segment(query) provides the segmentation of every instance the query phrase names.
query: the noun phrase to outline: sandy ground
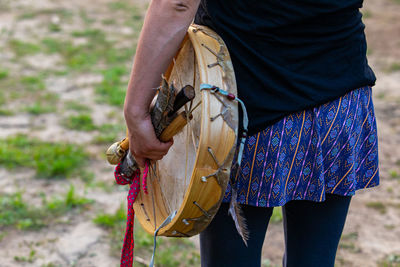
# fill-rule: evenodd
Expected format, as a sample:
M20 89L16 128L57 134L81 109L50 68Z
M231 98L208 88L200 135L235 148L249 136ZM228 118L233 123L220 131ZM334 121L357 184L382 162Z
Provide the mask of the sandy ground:
M352 202L337 259L337 266L379 266L378 262L391 257L392 265L381 266L400 266L394 255L400 256L400 188L400 84L400 71L391 67L395 63L400 64L400 4L394 0L370 0L365 3L364 10L369 50L369 60L378 78L377 84L374 88L374 101L379 132L381 185L377 188L357 192ZM86 188L81 180L75 179L54 181L50 182L34 178L34 173L30 170L9 171L0 167L0 193L9 193L24 190L24 197L32 199L33 203L38 200L37 192L46 191L48 195L64 193L72 182L79 192L96 201L95 208L82 214L68 214L60 219L62 223L55 223L46 228L36 232L15 230L11 228L0 228L6 235L0 242L0 267L23 266L100 266L117 266L120 259L110 256L110 248L105 231L92 223L93 215L99 211L114 212L125 199L126 192L122 189L115 189L110 193L98 188ZM46 54L30 55L18 60L7 47L7 42L12 38L33 42L49 35L46 25L57 19L57 15L46 14L23 20L18 18L25 12L37 10L66 9L74 15L85 9L89 17L95 18L94 26L102 29L112 38L119 38L123 35L134 36L133 30L126 26L121 26L117 33L109 26L99 23L103 18L111 18L106 6L111 0L84 1L26 0L1 0L0 5L0 66L14 72L29 74L39 70L53 70L59 67L60 56ZM71 131L64 128L60 121L66 114L54 113L35 116L22 112L18 112L12 116L0 116L0 139L18 133L25 133L38 138L53 141L68 141L87 145L92 154L99 155L104 150L104 146L92 145L93 134L89 132ZM103 79L97 74L76 73L72 76L60 77L50 77L46 79L46 87L48 91L58 94L60 101L76 100L93 108L91 114L95 123L99 125L110 121L109 114L114 112L122 117L121 109L96 102L93 87ZM264 266L280 266L284 247L282 224L270 224L267 234L263 252ZM101 156L94 156L89 167L95 171L96 180L112 184L112 167L107 165ZM63 38L73 30L81 29L81 21L74 18L63 26L63 32L50 33L52 37ZM37 252L34 262L16 262L14 256L28 255L33 248ZM366 206L371 201L382 202L386 207L386 213L382 214L378 211ZM134 2L142 9L146 2L138 0ZM120 43L129 42L129 38L123 38ZM74 43L85 42L76 37ZM0 90L12 90L12 88L0 88ZM18 105L22 106L27 104L22 101ZM110 122L119 120L114 117Z

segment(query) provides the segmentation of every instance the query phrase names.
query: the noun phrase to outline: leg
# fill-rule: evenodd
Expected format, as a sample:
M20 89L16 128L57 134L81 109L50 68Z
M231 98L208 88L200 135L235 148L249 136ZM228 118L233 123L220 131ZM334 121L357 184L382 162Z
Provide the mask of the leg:
M345 222L351 198L350 196L342 196L330 194L326 194L326 200L322 203L301 200L288 202L283 208L285 239L286 248L283 263L285 267L334 267L336 252Z
M243 211L250 234L248 242L248 247L246 247L238 233L231 217L228 213L229 204L223 203L220 209L209 226L200 235L201 257L201 267L260 267L261 263L261 253L266 231L268 226L269 220L272 214L273 208L262 208L243 205Z

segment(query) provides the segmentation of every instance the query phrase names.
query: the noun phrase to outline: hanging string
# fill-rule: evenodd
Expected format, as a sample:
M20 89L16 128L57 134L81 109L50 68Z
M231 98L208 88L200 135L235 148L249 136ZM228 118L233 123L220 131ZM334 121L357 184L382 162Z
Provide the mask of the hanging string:
M134 212L133 205L140 191L140 168L130 177L125 176L121 171L120 163L116 167L114 173L115 179L117 184L122 185L130 184L130 187L127 198L127 221L125 235L121 254L120 267L133 267L134 239ZM147 193L147 177L149 169L149 163L150 162L146 161L142 179L143 181L143 189L146 195Z
M243 113L243 130L241 134L240 143L238 151L237 163L239 167L240 166L243 154L244 147L247 136L248 128L248 118L247 111L245 105L243 101L233 94L226 91L218 87L208 84L201 84L200 86L200 90L210 90L212 94L213 93L217 93L226 96L227 99L231 101L237 101L241 106Z

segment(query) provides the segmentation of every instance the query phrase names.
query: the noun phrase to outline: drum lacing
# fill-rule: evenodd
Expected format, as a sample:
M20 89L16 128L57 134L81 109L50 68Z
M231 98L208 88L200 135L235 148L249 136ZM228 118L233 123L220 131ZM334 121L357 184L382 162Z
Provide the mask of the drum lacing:
M200 86L200 90L208 90L212 93L216 94L217 93L227 97L227 99L231 101L237 101L241 106L243 113L243 130L241 134L239 149L238 148L237 164L240 166L242 158L245 142L247 137L248 127L248 118L247 111L245 105L243 101L233 94L226 91L216 86L215 86L208 84L201 84Z

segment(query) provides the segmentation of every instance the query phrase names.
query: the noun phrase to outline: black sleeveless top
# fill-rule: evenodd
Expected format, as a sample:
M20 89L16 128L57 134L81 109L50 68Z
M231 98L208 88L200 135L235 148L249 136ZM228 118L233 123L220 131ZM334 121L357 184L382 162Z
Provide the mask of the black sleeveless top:
M376 79L373 72L368 65L366 55L366 42L360 10L363 0L219 0L202 0L194 23L208 26L217 32L225 41L230 52L235 71L240 98L245 102L249 116L249 133L254 134L290 113L316 106L342 96L351 90L368 85L374 85Z

